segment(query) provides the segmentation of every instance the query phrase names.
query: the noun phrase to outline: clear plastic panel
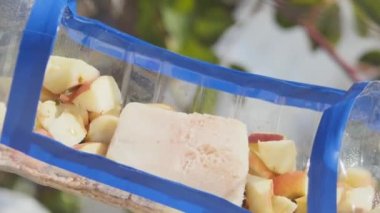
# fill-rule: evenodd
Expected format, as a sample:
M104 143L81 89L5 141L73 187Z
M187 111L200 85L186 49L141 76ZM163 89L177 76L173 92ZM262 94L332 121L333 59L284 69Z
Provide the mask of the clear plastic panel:
M34 0L2 0L0 3L0 135L2 130L3 122L6 110L6 105L8 98L14 70L17 58L19 46L23 30L30 13Z
M314 139L318 126L321 117L321 113L315 111L282 105L278 105L260 100L249 98L244 98L241 109L238 111L239 116L237 117L247 125L249 132L260 132L275 133L283 135L287 138L292 140L295 142L297 150L297 169L302 170L307 169L309 159Z
M379 208L380 200L379 182L380 176L380 116L379 112L380 106L380 82L372 82L367 87L356 99L346 128L341 150L340 154L340 158L338 186L338 208L339 212L367 212L373 208Z
M131 102L152 103L164 104L179 112L193 113L193 112L209 114L238 119L247 125L248 137L253 133L266 133L283 135L285 139L289 139L294 145L294 153L291 145L285 147L283 152L276 156L270 154L269 159L262 160L267 167L265 171L268 171L270 163L284 161L295 162L294 168L288 168L270 171L270 178L287 175L284 179L291 180L287 177L303 175L298 180L305 188L301 188L298 197L305 197L307 184L307 176L308 162L314 138L321 116L320 112L272 103L244 96L244 89L238 94L232 94L204 87L206 79L199 75L198 85L173 78L160 73L167 64L159 59L153 59L153 64L157 64L155 72L127 63L137 59L136 53L129 47L116 47L100 42L93 37L85 35L70 29L70 32L83 37L91 46L96 45L111 51L126 60L121 61L80 45L71 40L65 27L61 26L53 55L80 59L100 70L100 76L109 75L114 78L121 92L123 106ZM153 205L152 209L160 209L164 207L145 200L139 204L133 203L139 206ZM272 139L274 146L268 148L278 150L277 141ZM285 99L280 97L277 103L285 103ZM260 176L262 171L257 171L253 174ZM122 196L114 199L123 200ZM265 155L258 151L260 157ZM61 102L58 96L56 101ZM285 184L293 184L291 181ZM86 139L78 142L83 143ZM285 151L290 149L290 153ZM137 57L145 57L140 55Z

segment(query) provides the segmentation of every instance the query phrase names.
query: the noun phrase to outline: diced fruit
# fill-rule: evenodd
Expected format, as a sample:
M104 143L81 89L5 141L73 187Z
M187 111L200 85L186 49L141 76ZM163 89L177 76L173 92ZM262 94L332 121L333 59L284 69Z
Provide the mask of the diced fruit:
M276 175L271 171L270 171L258 156L255 151L256 150L250 150L249 161L249 173L255 175L262 177L268 178L272 178ZM251 144L250 147L251 149Z
M81 121L75 116L70 113L66 112L64 112L57 118L52 120L47 129L54 139L68 146L74 146L74 145L79 143L85 138L86 134L86 130L83 126Z
M117 84L113 77L109 76L101 76L94 81L91 85L89 89L85 91L76 97L73 101L74 105L80 106L87 110L91 112L103 113L113 109L118 106L122 104L121 94Z
M274 213L272 205L273 187L273 183L271 179L267 179L251 175L248 175L247 183L246 188L246 194L247 198L246 200L248 207L251 212L258 213Z
M1 102L0 103L0 134L1 134L3 127L3 125L6 113L6 107L5 103Z
M297 206L296 213L307 213L307 196L304 196L296 199L295 200L297 204Z
M270 133L253 133L249 135L249 141L250 143L254 143L270 141L280 141L285 139L283 135Z
M296 167L296 155L297 157L296 147L294 141L288 140L281 140L283 141L278 141L258 142L258 154L261 159L268 169L274 172L279 174L283 174L289 172L295 171Z
M149 105L152 105L150 106L158 107L162 109L171 110L172 111L176 111L173 109L174 108L166 104L160 103L153 103Z
M371 186L367 186L365 187L361 187L349 189L346 190L338 207L338 212L366 212L372 209L372 205L375 193L375 189Z
M47 101L51 100L49 101L52 101L56 100L60 97L58 95L54 94L48 90L44 88L41 90L40 101L44 102Z
M120 116L121 108L122 108L121 105L117 105L116 107L106 112L100 113L93 112L89 112L89 117L90 121L91 121L102 115L111 115L119 117Z
M72 94L68 95L68 101L72 102L75 98L84 92L90 89L92 82L87 82L83 84L80 87L76 88L77 89L73 91Z
M273 208L273 212L276 213L292 213L296 210L297 206L297 204L296 204L289 199L285 197L281 196L275 196L272 198Z
M82 125L85 126L87 126L89 123L89 117L88 112L84 109L78 106L71 104L60 104L58 107L59 114L63 112L68 112L72 114L78 118L78 119L82 121Z
M284 196L290 199L295 199L306 195L307 194L308 184L308 178L306 173L302 171L294 171L296 172L292 172L277 176L273 179L274 190L274 194L280 196Z
M348 168L346 172L346 175L340 177L340 181L344 182L345 183L354 188L358 187L373 186L374 186L374 182L375 182L370 172L367 170L363 168Z
M47 66L44 82L43 84L46 89L55 94L59 94L70 88L80 85L86 82L90 82L96 79L100 74L98 70L94 67L79 59L69 58L57 56L51 56Z
M48 128L52 122L58 115L58 109L55 101L46 101L42 103L40 102L38 106L37 115L37 120L38 124L42 126L44 129L48 129Z
M88 141L95 141L99 142L106 143L108 144L111 140L112 138L118 123L118 117L110 115L102 115L91 122L90 124L88 133L87 138Z
M257 155L258 149L258 143L249 143L249 148L251 152L255 152Z
M121 111L122 107L121 105L116 105L114 108L108 111L103 113L103 115L107 115L120 116Z
M78 144L73 147L76 149L85 152L89 153L94 154L105 156L106 153L108 148L107 144L106 144L99 142L86 142L84 143Z

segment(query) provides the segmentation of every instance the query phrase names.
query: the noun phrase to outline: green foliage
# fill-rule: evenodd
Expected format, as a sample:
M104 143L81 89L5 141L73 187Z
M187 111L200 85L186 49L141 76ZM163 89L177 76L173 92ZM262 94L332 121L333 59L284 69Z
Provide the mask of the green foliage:
M231 67L229 68L240 71L244 72L248 71L241 65L235 64L233 64L229 66Z
M28 180L11 173L0 172L0 187L11 189L22 192L31 196L35 196L37 200L52 212L57 213L75 213L79 212L79 206L80 204L76 196L63 192L44 186L36 185Z
M369 31L368 20L368 18L364 11L359 7L355 4L353 5L355 20L355 28L358 35L363 36L363 37L368 35Z
M225 29L233 23L231 15L233 7L230 5L217 0L175 0L155 1L151 5L152 1L143 0L139 2L140 10L145 11L139 16L144 16L150 12L155 14L148 17L140 17L138 24L139 27L137 31L138 35L145 40L160 45L183 55L214 63L218 62L211 48L219 36L223 33ZM198 88L193 105L191 110L203 113L212 113L216 107L217 99L217 92L212 90ZM153 22L163 27L164 31L160 31L155 39L163 41L159 42L152 38L153 33L149 31L157 31L151 28ZM201 95L201 101L196 99L200 98L199 95Z
M317 20L317 27L318 29L325 38L333 44L336 44L339 40L341 36L341 25L340 14L340 10L337 4L335 3L327 6L328 7L323 8L318 19Z
M78 198L70 194L66 193L50 188L42 186L38 186L37 189L36 194L36 198L48 208L51 212L58 213L78 213L80 210L79 201L78 203Z
M232 24L231 11L231 7L227 5L223 4L216 0L209 0L205 1L199 0L188 0L180 1L166 0L165 3L161 7L161 12L163 19L163 24L165 27L167 33L166 38L166 47L181 54L211 62L216 62L216 58L210 48L225 29Z
M149 42L159 46L165 46L165 30L162 21L161 12L159 7L160 5L159 1L139 0L137 5L138 15L137 20L135 23L135 29L137 36Z
M359 59L360 63L375 67L380 68L380 50L370 50L362 55Z
M378 0L353 0L354 4L364 12L372 21L378 25L380 25L380 4Z
M0 187L11 189L15 186L18 180L18 176L17 175L5 172L0 172Z
M315 6L319 4L323 3L323 0L289 0L290 3L295 5L304 6Z
M285 15L283 13L281 10L276 10L275 19L278 25L281 27L286 29L291 28L298 25L297 24L294 20L293 20L289 18Z

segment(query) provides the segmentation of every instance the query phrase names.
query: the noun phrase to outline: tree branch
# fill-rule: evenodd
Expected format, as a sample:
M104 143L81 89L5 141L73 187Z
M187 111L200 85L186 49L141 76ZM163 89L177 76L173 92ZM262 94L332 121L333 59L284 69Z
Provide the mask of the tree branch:
M297 16L290 11L288 11L286 5L286 1L282 0L273 0L275 7L281 11L283 15L303 27L303 28L311 39L318 44L321 48L325 50L329 55L342 69L349 76L351 80L355 82L362 79L358 76L358 71L353 67L346 62L338 53L333 45L323 36L315 25L314 21L319 14L318 8L314 9L308 15L308 17Z
M337 52L334 47L319 31L313 23L309 23L303 22L301 24L307 33L313 41L317 43L320 47L326 51L329 55L346 73L352 80L356 82L360 80L360 77L358 75L358 71L353 67L346 62Z

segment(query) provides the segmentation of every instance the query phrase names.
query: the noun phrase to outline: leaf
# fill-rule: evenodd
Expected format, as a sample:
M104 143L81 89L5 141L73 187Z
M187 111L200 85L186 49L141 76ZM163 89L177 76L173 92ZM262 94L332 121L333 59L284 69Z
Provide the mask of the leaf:
M182 13L176 10L171 7L165 6L161 11L163 17L163 21L165 28L172 43L168 43L172 45L171 46L167 46L172 50L177 51L183 43L184 43L188 36L190 21L191 21L189 16Z
M326 8L325 7L322 11L318 20L317 21L317 27L321 34L330 42L335 45L339 40L341 36L341 25L340 14L340 10L337 4L336 3L328 5Z
M355 28L358 35L363 36L363 37L368 35L369 31L368 20L368 18L364 11L359 7L355 4L353 4L353 7L355 19Z
M378 0L353 0L354 4L362 10L370 19L378 25L380 25L380 4Z
M248 72L247 71L243 66L237 64L233 64L229 66L231 67L229 68L236 70L244 72Z
M193 38L190 38L185 41L182 46L178 51L181 54L194 58L209 62L216 63L217 61L217 59L214 54L210 47L206 46L205 46L197 40Z
M80 203L77 197L68 193L59 191L58 190L38 185L37 187L36 198L45 206L52 212L57 213L79 213L80 211Z
M193 29L194 36L198 38L207 45L213 45L217 39L224 31L227 27L233 24L233 20L229 11L221 7L213 7L215 8L210 8L208 12L203 13L194 19L194 31Z
M180 13L184 14L188 14L192 12L194 10L195 6L195 1L193 0L180 0L182 1L174 0L166 0L166 5L171 7L174 11L175 10Z
M315 6L324 2L324 0L289 0L289 3L299 6Z
M159 46L164 47L165 45L165 30L163 25L161 16L160 11L160 5L158 1L142 0L138 0L138 11L145 11L138 14L137 22L135 28L138 37L144 40Z
M365 64L376 67L380 67L380 50L371 50L365 53L359 58L359 62Z
M358 66L361 72L370 79L374 79L379 80L380 76L380 49L374 49L365 53L359 58L359 62Z
M275 14L275 19L278 25L283 28L288 29L293 27L297 25L294 21L290 20L288 17L284 16L284 15L278 7Z

